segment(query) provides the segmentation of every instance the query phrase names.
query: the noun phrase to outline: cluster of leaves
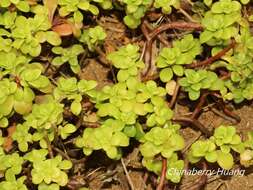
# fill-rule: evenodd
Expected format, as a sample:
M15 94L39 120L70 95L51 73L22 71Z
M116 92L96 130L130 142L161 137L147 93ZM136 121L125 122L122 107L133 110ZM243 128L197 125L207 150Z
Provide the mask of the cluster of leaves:
M35 96L33 92L30 88L18 88L17 84L14 82L6 78L7 79L2 79L0 82L0 95L1 99L0 104L0 127L7 127L8 125L8 118L12 113L13 115L14 111L22 115L26 114L30 112L32 107L32 102Z
M141 58L138 45L129 44L109 54L107 58L117 70L117 80L115 84L105 86L100 90L96 90L97 82L77 79L77 74L81 71L80 55L86 56L87 52L94 52L107 36L105 30L99 26L92 27L82 30L84 16L89 12L97 16L99 12L99 7L106 9L112 8L114 3L117 8L124 6L127 10L123 21L132 29L137 28L146 12L154 8L160 9L165 14L170 14L174 8L180 9L180 0L124 0L120 2L108 0L73 0L43 1L43 5L38 1L16 0L0 0L0 7L0 160L0 182L0 189L6 190L13 189L27 190L26 180L30 181L40 190L58 190L68 184L68 170L72 168L72 163L50 152L50 146L71 137L77 147L81 148L86 156L91 155L93 151L103 150L109 158L117 160L122 157L124 147L129 147L131 138L139 142L143 166L156 174L160 174L162 169L162 158L167 159L167 169L166 178L175 183L180 182L182 172L176 172L183 169L184 163L178 152L184 148L184 140L180 133L180 126L172 123L173 112L168 106L166 99L166 90L153 80L142 82L140 72L145 66ZM197 100L200 96L202 91L216 91L226 100L232 100L238 103L246 99L253 100L253 69L252 65L253 49L253 39L247 22L241 15L242 6L239 1L231 0L221 0L217 1L205 0L208 10L201 21L204 30L197 39L198 34L191 34L185 35L180 39L173 41L172 48L163 48L156 60L156 65L160 70L160 81L170 84L175 74L179 80L179 84L184 91L188 92L190 100ZM240 154L240 163L247 167L253 164L253 134L249 132L247 140L243 142L233 126L220 126L215 131L213 136L208 139L195 142L191 147L188 156L191 163L198 163L202 158L211 163L217 162L223 169L230 169L233 165L232 151ZM208 69L197 70L184 68L187 64L191 64L202 52L202 47L212 46L212 56L231 42L232 37L237 45L217 62L212 64ZM75 138L79 134L74 134L79 126L73 124L76 119L95 122L97 128L85 128L77 131L83 133ZM2 147L7 138L19 145L12 147L10 154ZM216 70L223 67L231 76L223 80L218 77ZM71 41L65 46L60 36L66 36L72 34L78 39ZM84 106L87 102L96 105L88 113L84 113ZM60 72L64 63L68 63L72 72ZM32 179L22 176L28 172L24 168L27 164ZM241 0L241 4L247 4L249 0ZM72 32L66 31L64 27L70 27ZM42 64L44 57L49 65ZM95 119L89 117L90 112L94 115ZM45 57L43 49L49 51ZM2 137L2 130L4 135L8 133L7 137ZM50 74L51 69L57 72ZM36 150L39 145L42 149ZM8 131L13 128L13 132Z
M195 163L200 161L203 158L209 162L212 163L218 162L219 166L227 170L228 170L232 168L234 164L234 160L232 155L230 151L232 150L238 153L243 153L245 149L244 143L242 142L241 137L237 134L236 133L236 128L233 126L221 126L217 128L216 128L213 136L206 140L199 140L194 143L191 147L188 156L188 158L191 163Z
M180 7L180 1L178 0L156 0L153 2L150 0L123 0L123 2L126 6L126 16L124 17L124 21L127 26L132 29L134 29L138 27L141 23L141 18L144 17L145 13L150 9L152 8L152 6L157 9L161 9L163 14L169 14L172 12L172 8L179 9Z
M56 66L60 66L65 63L68 62L72 71L75 73L81 72L80 71L80 66L78 60L78 55L82 54L84 52L84 48L81 45L77 44L76 45L72 45L72 46L67 48L57 47L52 48L52 52L57 55L59 55L60 56L56 56L52 61L52 64Z
M185 36L180 40L173 41L173 48L163 48L158 56L156 64L158 68L163 68L160 72L160 77L161 81L166 82L170 81L173 77L173 73L178 76L183 76L184 74L184 70L183 65L192 63L196 56L200 54L202 50L201 45L198 39L194 39L192 35L190 34Z
M232 100L236 103L239 103L246 99L249 100L253 99L253 91L251 90L253 85L253 80L252 76L253 72L252 61L253 63L252 57L253 59L252 48L253 50L252 43L253 38L249 31L249 27L245 26L240 28L240 34L236 40L238 44L234 50L224 56L223 56L222 60L218 61L211 66L211 69L216 69L222 67L226 68L230 72L231 76L228 80L225 81L225 85L229 91L223 98L227 100Z
M27 18L21 15L18 15L17 12L10 12L6 11L5 13L1 15L0 24L3 27L1 31L0 36L4 36L6 46L10 48L7 49L11 51L11 47L15 49L19 50L24 54L30 55L34 57L38 56L41 52L41 43L47 42L53 45L61 45L61 38L56 32L50 31L51 24L48 18L48 11L44 6L38 5L31 10L35 15L32 17Z
M179 84L183 87L185 91L189 93L189 96L190 100L197 100L200 96L201 92L199 92L203 89L204 89L212 91L219 91L222 95L227 93L227 89L226 89L224 81L218 78L217 74L211 71L203 70L197 70L197 71L190 69L186 69L184 73L185 73L185 77L184 77L179 80Z
M58 3L60 6L59 12L60 16L64 17L67 16L72 13L75 15L79 15L78 14L82 15L82 12L81 14L80 10L87 11L91 12L93 15L97 15L99 14L99 10L98 7L93 4L92 3L92 2L97 3L99 3L103 9L108 9L112 8L112 1L110 0L59 0Z
M162 161L155 158L160 154L168 160L166 178L171 181L175 183L180 182L181 176L182 173L178 172L184 168L184 160L179 160L176 152L182 150L184 147L184 139L179 133L180 125L165 124L164 128L158 127L154 127L142 137L140 141L143 143L140 147L140 151L143 157L142 164L149 170L154 172L157 174L161 173Z
M206 43L209 45L220 45L224 43L228 43L231 38L236 36L238 33L238 27L237 29L238 24L241 20L241 5L238 1L232 0L221 0L212 4L211 9L211 10L206 12L201 22L205 29L200 35L200 42L202 43Z
M121 158L122 153L119 147L127 147L129 144L129 138L123 131L125 125L122 121L118 120L108 119L98 128L94 129L88 128L84 129L83 136L76 139L76 143L77 147L83 148L83 151L85 155L89 155L91 154L93 150L97 150L102 149L106 152L107 156L112 159L117 159Z
M180 1L178 0L155 0L154 3L154 7L157 8L161 8L162 12L165 14L170 14L172 11L172 7L178 9L180 8Z
M97 27L86 29L88 30L83 30L83 32L80 37L79 41L84 43L87 44L88 48L90 51L94 51L96 47L102 43L105 39L106 38L106 34L104 30L101 26L95 26Z
M144 68L144 64L142 60L140 60L139 47L135 45L129 44L126 46L122 47L118 49L118 51L113 52L108 55L107 54L107 59L111 61L114 66L119 69L120 69L118 73L117 74L117 78L119 82L123 82L126 81L132 77L136 77L138 73L139 69Z
M8 8L9 6L13 5L19 10L23 12L29 12L30 10L30 6L28 2L29 1L23 0L2 0L0 3L0 7L4 8Z
M69 100L73 100L70 106L70 108L71 112L75 115L79 115L82 109L82 106L81 101L83 100L83 96L87 96L91 97L95 96L96 92L94 89L96 87L97 83L96 81L91 81L81 80L77 82L77 80L75 77L67 78L60 77L57 82L57 88L55 88L53 93L55 100L61 102L66 99Z
M128 14L124 17L124 21L125 23L128 27L133 29L138 27L139 26L141 22L141 18L145 15L145 13L151 5L152 1L150 0L123 0L123 1L126 5L126 14Z
M33 169L31 170L32 180L33 184L39 184L39 187L47 185L47 186L55 184L53 185L56 186L52 189L59 189L59 186L65 186L68 182L68 175L63 171L61 170L67 170L71 169L72 165L71 161L66 160L62 160L62 157L58 155L58 156L55 157L50 159L46 159L46 155L48 154L48 150L42 149L37 150L35 149L25 155L25 159L31 162L33 166Z
M98 110L97 114L101 117L111 116L113 118L122 120L126 124L130 125L135 124L139 116L146 116L147 118L146 124L151 127L157 125L163 125L172 118L172 111L168 107L165 101L166 90L162 87L158 87L154 81L148 81L146 84L141 82L138 78L138 67L143 67L143 62L139 60L139 55L137 52L137 46L128 45L119 49L119 51L112 53L108 55L108 59L112 61L116 68L121 68L117 75L118 83L112 86L107 86L103 88L101 92L97 94L96 101L96 106ZM123 60L120 62L116 61L118 60Z

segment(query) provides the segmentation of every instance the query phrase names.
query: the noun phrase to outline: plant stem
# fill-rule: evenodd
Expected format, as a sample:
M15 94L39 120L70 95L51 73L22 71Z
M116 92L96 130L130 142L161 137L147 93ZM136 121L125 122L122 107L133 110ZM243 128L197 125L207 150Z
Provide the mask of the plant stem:
M171 108L173 108L175 104L180 90L180 86L177 80L176 85L176 86L171 100L169 106Z
M46 134L44 140L45 138L45 142L46 141L49 154L49 155L51 159L54 158L54 157L52 149L51 143L48 137L48 134Z
M236 44L234 39L232 39L232 41L230 45L219 52L213 56L208 58L205 60L200 62L194 63L191 64L186 66L188 68L195 68L197 67L206 66L218 60L222 57L230 50L234 48Z
M201 112L202 108L206 101L206 99L209 94L208 92L204 92L206 93L202 94L202 96L201 96L199 101L196 107L191 116L192 119L196 118L199 114Z
M206 137L210 137L212 134L212 132L211 132L203 126L203 124L199 122L199 121L194 118L182 117L179 117L172 119L172 121L182 123L187 123L192 125L198 129L204 134L205 134Z
M133 183L131 179L131 177L130 177L125 164L123 158L121 158L121 162L125 173L129 184L131 189L131 190L135 190L134 184Z
M167 167L167 159L165 158L163 158L162 163L162 168L161 175L158 186L157 186L156 190L163 190L164 182L166 177Z

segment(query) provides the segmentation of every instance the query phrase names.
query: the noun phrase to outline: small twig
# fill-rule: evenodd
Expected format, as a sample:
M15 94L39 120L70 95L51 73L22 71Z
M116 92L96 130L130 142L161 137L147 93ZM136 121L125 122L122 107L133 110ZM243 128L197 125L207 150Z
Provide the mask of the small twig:
M62 157L70 161L71 161L71 158L67 155L68 154L58 148L53 146L52 149L59 153Z
M145 190L147 187L146 183L148 179L149 175L148 172L145 172L144 176L143 177L142 183L140 189L141 190Z
M235 119L228 116L217 109L213 107L210 108L210 109L212 112L226 120L230 121L232 124L236 124L237 122Z
M204 127L202 123L201 123L197 120L193 118L183 117L178 117L171 120L175 122L186 123L190 124L200 130L205 136L210 137L212 134L209 130Z
M202 25L198 23L184 22L174 22L170 23L167 23L163 25L162 25L151 32L149 35L150 40L154 39L157 35L169 29L173 29L188 30L193 30L202 31L203 29Z
M223 112L227 115L233 118L239 123L241 120L241 119L238 115L234 113L224 106L223 108Z
M167 41L169 40L164 39L162 35L161 37L160 33L157 37L160 41L162 43L167 47L170 47L172 45ZM154 29L149 23L145 22L144 23L144 24L147 28L149 31L155 30Z
M189 21L194 23L195 21L197 24L197 21L190 16L184 9L180 8L179 9L179 10Z
M180 90L180 86L178 82L179 81L177 81L175 89L171 100L169 106L171 108L173 108L175 104Z
M47 144L47 146L50 158L53 158L54 157L51 144L47 134L46 134L44 138Z
M206 101L206 99L209 94L207 91L206 93L205 93L201 96L199 101L196 107L191 116L191 118L196 118L199 114L201 112L202 108Z
M162 163L162 168L161 175L158 186L157 186L156 190L163 190L164 183L166 178L167 166L167 159L165 158L163 158Z
M131 177L130 177L125 164L123 158L121 158L121 162L125 173L129 184L131 189L131 190L135 190L134 184L133 183L131 179Z
M232 41L230 45L219 52L213 56L206 59L206 60L200 62L189 64L191 65L186 65L187 68L194 68L204 66L206 66L218 60L226 54L227 52L235 47L236 43L234 39L232 39Z
M101 124L97 122L93 122L83 121L81 126L84 126L88 128L97 128L101 126Z
M236 114L229 110L224 103L225 102L222 102L221 100L217 102L218 107L222 110L223 110L224 114L225 114L230 117L234 119L239 123L241 120L241 118Z

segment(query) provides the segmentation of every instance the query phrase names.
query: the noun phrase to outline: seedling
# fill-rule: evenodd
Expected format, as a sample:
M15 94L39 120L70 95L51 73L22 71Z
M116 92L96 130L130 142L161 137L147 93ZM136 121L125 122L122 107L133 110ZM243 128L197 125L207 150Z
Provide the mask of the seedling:
M186 35L183 39L179 40L173 42L173 48L163 48L157 59L157 67L162 69L160 72L160 77L161 81L166 82L170 81L173 77L173 73L178 76L183 76L184 72L184 68L183 65L192 63L196 56L201 53L202 49L200 43L197 39L194 39L192 35Z
M90 51L94 51L96 47L102 43L105 39L106 37L106 33L102 27L100 26L95 26L97 27L86 29L88 30L84 30L79 40L84 43L87 44L88 48Z
M184 146L184 139L178 133L180 126L178 125L167 125L165 128L155 127L145 134L146 135L142 138L143 143L140 148L141 153L144 158L142 162L144 166L148 168L148 170L152 171L158 174L161 170L161 161L155 160L155 157L160 154L168 160L167 171L166 178L170 180L175 183L178 183L181 179L180 170L182 170L184 166L184 162L182 160L178 160L177 156L176 151L182 150ZM178 173L176 172L178 169Z
M241 4L237 1L225 0L221 0L217 2L216 2L211 6L211 10L205 13L205 15L202 21L202 25L205 27L205 31L201 33L200 38L200 42L202 43L206 43L210 45L220 44L227 43L227 42L231 37L235 37L237 35L238 31L236 25L240 20L241 18Z
M70 65L71 70L75 73L81 72L80 71L80 66L78 62L78 55L79 55L85 51L81 45L74 45L68 48L56 47L55 46L52 50L54 54L61 55L56 57L55 57L52 62L52 64L56 66L60 66L65 63L68 62Z
M226 94L227 90L225 86L225 82L218 78L218 77L216 74L216 73L210 71L202 70L195 71L195 70L194 70L189 69L185 70L185 77L179 80L179 83L189 95L189 98L192 100L197 100L200 96L201 92L201 89L207 89L211 91L220 91L221 94Z
M212 163L216 162L220 165L219 166L227 170L231 169L234 164L234 160L232 154L230 153L231 149L236 152L241 153L243 153L245 148L244 145L241 140L240 136L236 134L236 130L235 127L231 126L221 126L217 128L216 128L213 136L206 140L200 140L194 143L191 147L188 156L190 162L193 163L199 162L202 158L205 158L208 162Z

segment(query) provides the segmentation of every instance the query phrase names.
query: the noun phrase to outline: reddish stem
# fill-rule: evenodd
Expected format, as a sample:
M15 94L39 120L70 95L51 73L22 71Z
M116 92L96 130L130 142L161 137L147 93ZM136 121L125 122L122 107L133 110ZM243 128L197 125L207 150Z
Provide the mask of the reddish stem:
M194 68L208 65L216 61L217 60L218 60L222 57L230 50L235 47L236 44L234 39L232 39L232 41L230 45L219 52L213 56L208 58L205 60L200 62L194 63L191 64L186 66L188 68Z
M206 93L202 94L202 95L196 107L191 116L192 119L196 118L199 114L201 112L202 108L206 101L206 99L209 94L207 91Z
M178 118L174 118L172 121L181 123L185 123L190 124L198 129L204 134L206 135L204 136L210 137L212 134L209 130L204 127L202 123L201 123L197 120L193 118L183 117L176 117Z
M167 166L167 159L165 158L163 158L162 163L162 168L160 180L158 185L156 189L157 190L163 190L164 183L166 178Z

